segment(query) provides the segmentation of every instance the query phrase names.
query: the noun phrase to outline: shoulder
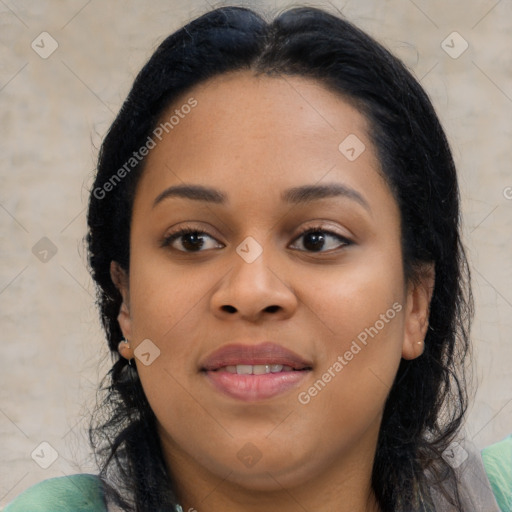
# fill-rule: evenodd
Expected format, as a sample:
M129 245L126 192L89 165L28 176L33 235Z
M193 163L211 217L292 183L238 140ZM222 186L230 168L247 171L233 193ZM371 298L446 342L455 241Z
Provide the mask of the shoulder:
M47 479L30 487L19 495L2 509L3 512L106 512L107 510L103 497L102 484L98 476L85 473Z
M481 453L486 472L499 506L502 512L512 512L512 434L504 439L483 449Z

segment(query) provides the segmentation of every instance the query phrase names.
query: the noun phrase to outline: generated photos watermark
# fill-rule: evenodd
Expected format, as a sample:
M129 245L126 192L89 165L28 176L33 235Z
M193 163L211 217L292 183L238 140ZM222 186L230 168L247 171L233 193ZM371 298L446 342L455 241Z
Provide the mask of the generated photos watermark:
M326 387L328 383L332 381L354 358L358 354L367 346L369 337L373 339L402 309L402 305L396 301L384 314L380 314L379 319L371 326L366 328L357 335L357 339L353 340L349 349L345 351L343 355L338 355L337 359L333 363L319 379L305 391L300 392L298 395L299 404L306 405Z
M167 121L161 123L153 130L152 135L148 136L146 142L138 150L133 152L131 157L100 187L96 187L93 191L93 194L96 199L102 200L142 161L157 144L156 140L161 141L164 135L170 133L191 111L191 110L197 106L198 102L195 98L191 97L179 109L175 109Z

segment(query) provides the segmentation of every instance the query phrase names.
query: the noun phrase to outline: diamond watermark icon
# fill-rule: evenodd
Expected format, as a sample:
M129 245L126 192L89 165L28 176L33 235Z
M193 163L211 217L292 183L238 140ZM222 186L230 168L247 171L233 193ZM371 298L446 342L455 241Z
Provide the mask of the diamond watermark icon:
M46 237L42 237L32 248L32 253L43 263L47 262L54 257L58 250L57 248L50 239Z
M31 456L34 461L43 469L49 468L57 459L59 455L57 451L47 442L43 441L32 451Z
M455 31L450 34L443 40L441 44L441 48L453 59L457 59L468 49L469 45L468 42L457 32Z
M59 47L58 43L49 33L44 31L40 34L32 41L31 46L32 48L41 58L46 59L50 57L55 51Z
M364 143L354 134L349 134L338 146L339 151L350 161L354 161L364 152L366 148Z
M247 263L251 263L259 257L263 250L260 244L252 237L248 236L237 246L236 251Z
M148 366L154 362L154 360L160 356L160 349L149 339L145 339L140 343L134 351L134 355L146 366Z
M246 467L251 468L262 458L262 454L260 450L252 443L248 442L237 452L237 457Z
M459 467L468 457L468 452L457 442L452 442L447 449L443 451L442 456L445 461L451 466L455 469Z

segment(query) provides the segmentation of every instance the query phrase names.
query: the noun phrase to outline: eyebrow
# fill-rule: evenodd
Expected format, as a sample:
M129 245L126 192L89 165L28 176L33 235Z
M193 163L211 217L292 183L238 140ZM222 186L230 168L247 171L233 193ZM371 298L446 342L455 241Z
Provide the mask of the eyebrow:
M344 197L353 200L361 205L371 213L370 205L362 195L354 189L342 184L334 183L322 185L307 185L291 188L284 191L281 195L282 200L294 204L305 203L310 201L333 197Z
M335 197L344 197L352 200L358 203L371 213L371 209L369 204L361 194L348 186L336 183L330 183L323 185L305 185L288 189L282 192L281 199L285 202L293 204L299 204L321 199ZM191 184L182 184L169 187L157 196L153 204L153 208L166 199L173 197L183 198L220 204L227 204L227 194L217 189L201 185Z

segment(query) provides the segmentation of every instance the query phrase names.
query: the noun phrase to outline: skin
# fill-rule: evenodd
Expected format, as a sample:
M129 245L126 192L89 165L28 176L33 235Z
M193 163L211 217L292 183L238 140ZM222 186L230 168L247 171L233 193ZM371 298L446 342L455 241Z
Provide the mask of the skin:
M130 346L119 349L124 357L133 358L133 350L147 338L160 349L160 355L148 367L135 358L141 382L157 420L164 456L184 510L213 511L379 511L371 490L371 471L384 404L402 357L410 360L422 354L434 277L431 266L415 284L404 282L400 237L400 211L382 176L376 152L369 139L366 119L344 99L314 80L301 77L257 77L248 71L224 74L187 91L161 119L192 97L199 103L150 153L134 199L129 274L113 262L110 274L124 297L118 319ZM255 344L265 340L273 340L313 362L313 369L300 387L262 402L245 403L223 395L209 386L198 369L201 360L225 343ZM296 396L313 385L364 330L377 322L396 302L403 307L309 403L301 405ZM281 191L302 185L340 183L357 191L368 204L371 211L348 197L331 197L294 205L281 201ZM221 189L229 199L225 205L171 196L153 207L155 198L170 186L185 183L200 184ZM201 252L194 252L187 235L162 248L161 242L169 234L186 225L207 233ZM254 238L264 250L256 260L248 264L235 250L248 235ZM337 147L350 134L356 134L367 148L352 162ZM320 251L314 251L300 229L321 226L326 240ZM249 468L241 462L237 454L249 442L261 459ZM353 243L346 245L325 230L344 236Z

